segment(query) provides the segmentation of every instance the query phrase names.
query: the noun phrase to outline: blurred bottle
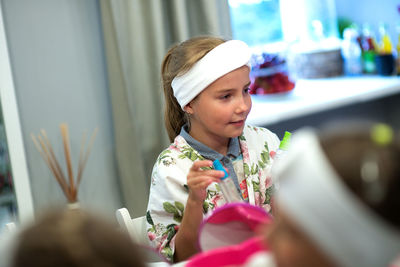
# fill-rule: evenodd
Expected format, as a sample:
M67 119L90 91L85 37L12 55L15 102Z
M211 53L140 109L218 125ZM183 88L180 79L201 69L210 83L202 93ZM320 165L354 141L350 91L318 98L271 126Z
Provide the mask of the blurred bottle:
M343 33L344 39L342 43L342 54L344 62L344 70L346 75L357 75L361 74L362 70L362 66L361 55L362 51L358 41L357 40L359 35L356 29L352 28L346 28Z
M388 28L387 24L383 23L380 23L379 27L380 43L378 49L378 53L382 55L385 54L392 54L393 52L393 47L391 39L388 33Z
M287 131L285 131L284 135L280 143L279 149L276 152L276 154L274 158L276 160L280 160L286 153L289 147L290 143L291 133Z
M370 26L368 24L364 24L362 28L362 33L360 37L360 44L362 52L362 68L364 73L369 73L367 74L376 73L375 56L376 56L375 47L376 42L371 30Z
M290 145L291 133L287 131L285 131L284 135L281 141L278 149L273 159L274 159L274 164L280 161L285 158L285 156L288 150ZM279 180L273 175L272 174L272 178L275 188L278 189L279 189L280 185Z
M243 200L240 193L236 187L232 179L219 160L215 160L213 163L214 168L217 170L223 171L226 175L220 179L219 185L223 194L224 197L227 203L236 202L242 202Z
M379 75L388 76L392 75L395 71L395 60L393 52L393 47L391 39L388 32L388 26L384 23L380 23L379 28L380 41L378 45L378 53L376 56L375 60L377 72Z
M400 23L399 23L396 28L398 39L397 45L396 48L397 53L396 62L396 73L399 77L400 73Z

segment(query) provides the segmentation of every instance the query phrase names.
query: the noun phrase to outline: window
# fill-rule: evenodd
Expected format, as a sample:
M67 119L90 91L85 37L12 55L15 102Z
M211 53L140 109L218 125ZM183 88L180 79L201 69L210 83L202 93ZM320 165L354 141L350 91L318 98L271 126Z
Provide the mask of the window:
M308 45L319 44L328 39L334 39L338 37L338 32L336 18L335 4L334 0L228 0L230 9L233 38L245 41L249 46L271 51L282 50L282 44L300 42Z
M261 46L268 43L283 41L283 35L280 15L279 0L229 0L232 28L233 35L234 39L238 39L246 42L249 46L254 47Z
M251 62L252 66L251 75L253 79L250 88L250 94L267 94L287 92L294 88L294 84L288 76L292 78L313 78L331 76L342 72L342 61L339 49L340 43L337 38L335 4L334 0L228 0L230 10L233 38L244 41L252 48L253 56Z

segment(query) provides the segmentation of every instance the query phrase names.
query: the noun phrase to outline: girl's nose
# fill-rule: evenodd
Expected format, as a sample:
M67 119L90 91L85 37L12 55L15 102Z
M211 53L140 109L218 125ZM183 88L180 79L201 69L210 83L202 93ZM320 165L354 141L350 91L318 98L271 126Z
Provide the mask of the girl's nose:
M244 96L246 97L241 97L237 105L236 109L236 113L241 113L248 112L251 107L251 100L249 96L248 97Z

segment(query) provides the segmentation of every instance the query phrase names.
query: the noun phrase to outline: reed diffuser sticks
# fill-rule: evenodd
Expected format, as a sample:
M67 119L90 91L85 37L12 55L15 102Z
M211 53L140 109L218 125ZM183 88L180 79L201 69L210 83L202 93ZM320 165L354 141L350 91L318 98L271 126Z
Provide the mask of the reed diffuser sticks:
M78 188L82 178L82 174L95 139L98 129L96 128L93 132L89 141L88 145L85 150L86 137L86 133L83 134L81 143L78 166L76 180L74 177L71 156L70 142L69 138L68 125L63 122L60 126L64 151L64 155L66 162L68 178L66 177L56 157L51 144L47 136L46 131L42 129L40 134L36 137L32 132L31 136L35 146L46 163L61 188L69 203L73 203L77 202Z

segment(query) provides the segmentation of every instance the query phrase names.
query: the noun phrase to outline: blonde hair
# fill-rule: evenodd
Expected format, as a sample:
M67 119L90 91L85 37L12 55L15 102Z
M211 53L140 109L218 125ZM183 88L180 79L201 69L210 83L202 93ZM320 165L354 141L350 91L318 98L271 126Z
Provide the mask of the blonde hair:
M199 61L203 57L210 51L217 46L227 41L221 38L205 36L192 38L170 48L163 59L161 72L163 88L166 102L164 116L166 129L171 143L179 133L182 126L186 123L190 123L189 119L185 112L181 108L174 95L171 84L173 79L178 75L182 75L193 67L195 63Z

